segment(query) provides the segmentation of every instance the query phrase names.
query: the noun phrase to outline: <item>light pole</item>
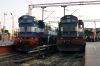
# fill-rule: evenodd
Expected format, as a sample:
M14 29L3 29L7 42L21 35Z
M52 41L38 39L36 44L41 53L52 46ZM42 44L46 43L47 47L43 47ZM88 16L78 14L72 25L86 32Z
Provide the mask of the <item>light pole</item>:
M12 17L12 40L13 42L14 30L14 18L15 14L14 16L12 13L10 13Z
M94 40L95 42L96 34L96 22L94 20L95 25L94 36Z
M67 5L62 5L64 6L60 6L64 8L64 17L65 15L65 7L67 7Z
M42 8L42 21L44 18L44 8L47 8L45 6L40 8Z
M4 11L4 21L3 28L3 32L2 39L4 43L4 39L5 31L5 15L7 15Z

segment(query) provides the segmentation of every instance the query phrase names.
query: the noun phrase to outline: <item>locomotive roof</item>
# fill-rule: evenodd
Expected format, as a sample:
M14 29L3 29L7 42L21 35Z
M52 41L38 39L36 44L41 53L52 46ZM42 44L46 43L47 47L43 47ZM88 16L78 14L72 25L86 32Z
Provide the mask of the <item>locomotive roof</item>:
M27 15L23 15L21 16L17 19L21 19L24 17L28 18L26 17L30 18L34 18L33 19L35 23L39 23L41 20L36 19L34 16ZM25 19L23 19L23 20L24 20Z
M76 16L72 15L65 15L60 19L62 19L68 16L72 17L77 18Z

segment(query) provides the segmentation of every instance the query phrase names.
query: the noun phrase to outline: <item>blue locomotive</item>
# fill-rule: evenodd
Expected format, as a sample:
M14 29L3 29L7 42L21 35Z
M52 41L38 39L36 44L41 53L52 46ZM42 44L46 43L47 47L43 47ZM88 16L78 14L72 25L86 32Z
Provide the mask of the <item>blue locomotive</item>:
M46 24L41 20L36 21L33 16L27 15L22 15L22 16L18 18L19 28L18 36L14 38L14 45L17 51L30 51L36 49L37 46L49 45L50 44L50 40L54 41L57 39L53 39L51 36L51 33L49 35L50 30L52 32L53 31L49 28L47 28L51 26L44 25ZM54 43L53 41L52 45ZM56 37L56 34L55 35Z
M59 28L57 40L57 49L60 51L79 51L85 48L86 42L85 43L84 32L84 24L82 20L78 20L78 18L76 16L72 15L66 15L62 17L59 24Z

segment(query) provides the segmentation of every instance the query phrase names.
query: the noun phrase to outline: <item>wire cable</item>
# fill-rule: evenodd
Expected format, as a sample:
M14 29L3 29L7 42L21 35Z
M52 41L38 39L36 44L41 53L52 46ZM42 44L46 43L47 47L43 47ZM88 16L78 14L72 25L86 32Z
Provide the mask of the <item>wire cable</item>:
M29 1L25 0L27 3L31 4Z

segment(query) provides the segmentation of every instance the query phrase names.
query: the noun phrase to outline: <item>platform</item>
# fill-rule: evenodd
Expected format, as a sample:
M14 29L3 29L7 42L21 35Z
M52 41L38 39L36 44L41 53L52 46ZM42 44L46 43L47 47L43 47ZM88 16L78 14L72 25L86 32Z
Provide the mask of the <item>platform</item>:
M0 55L2 53L6 53L12 51L14 51L13 41L3 41L5 42L1 41L0 42Z
M0 42L0 46L9 46L13 45L13 41L3 41L5 42L1 41Z
M97 51L100 51L100 49L97 48L100 48L100 42L90 42L92 43L87 42L86 47L85 51L86 49L85 54L85 66L100 66L100 52Z

